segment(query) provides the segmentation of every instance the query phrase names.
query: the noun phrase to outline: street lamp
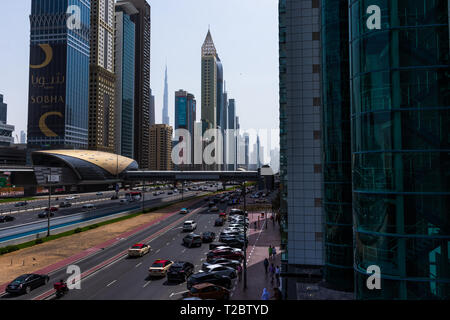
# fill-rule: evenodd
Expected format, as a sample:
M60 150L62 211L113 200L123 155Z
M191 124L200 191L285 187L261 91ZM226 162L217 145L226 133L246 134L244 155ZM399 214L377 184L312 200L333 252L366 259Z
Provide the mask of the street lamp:
M247 216L246 207L246 189L245 182L243 182L243 186L244 206L244 269L244 290L248 289L247 288L247 227L246 220Z
M48 175L47 178L47 182L49 190L48 206L47 217L47 223L48 221L47 228L47 237L51 236L50 235L50 225L51 207L51 183L56 183L60 182L60 175Z

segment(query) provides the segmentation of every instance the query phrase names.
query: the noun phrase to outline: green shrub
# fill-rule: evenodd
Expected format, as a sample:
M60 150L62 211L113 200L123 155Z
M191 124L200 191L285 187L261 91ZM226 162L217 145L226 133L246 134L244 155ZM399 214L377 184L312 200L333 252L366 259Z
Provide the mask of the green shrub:
M74 233L81 233L82 231L82 229L80 228L76 228L74 231Z
M35 242L35 244L42 244L44 241L41 239L36 239Z
M3 255L4 254L13 252L19 250L19 247L16 245L11 245L13 246L9 246L1 248L0 249L0 255Z

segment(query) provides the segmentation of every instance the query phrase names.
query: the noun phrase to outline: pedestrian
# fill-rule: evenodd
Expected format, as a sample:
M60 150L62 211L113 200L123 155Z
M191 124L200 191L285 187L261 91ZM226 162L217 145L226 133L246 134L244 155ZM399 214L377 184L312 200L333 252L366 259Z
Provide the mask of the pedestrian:
M272 249L272 254L274 260L276 256L276 249L274 246Z
M273 258L272 257L272 254L273 250L271 245L269 245L268 251L269 255L269 259Z
M254 230L257 230L257 221L255 221L254 224Z
M242 268L240 264L237 269L238 277L239 280L237 281L241 282L242 276Z
M269 268L269 272L271 280L272 285L274 280L274 275L275 271L274 264L272 263Z
M268 292L266 288L264 288L263 291L262 295L261 300L269 300L270 298L269 292Z
M279 288L280 284L280 280L281 270L279 266L277 266L275 270L275 276L277 281L277 285Z
M266 276L268 272L269 262L267 258L265 258L264 263L265 270Z

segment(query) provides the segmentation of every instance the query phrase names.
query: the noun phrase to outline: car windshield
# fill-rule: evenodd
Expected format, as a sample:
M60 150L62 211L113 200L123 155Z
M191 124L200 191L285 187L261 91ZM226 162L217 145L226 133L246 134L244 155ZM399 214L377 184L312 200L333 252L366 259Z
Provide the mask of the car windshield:
M139 249L143 248L143 246L139 245L135 245L131 248L134 249Z
M20 276L13 281L12 284L17 285L23 283L29 275L23 275L21 276Z

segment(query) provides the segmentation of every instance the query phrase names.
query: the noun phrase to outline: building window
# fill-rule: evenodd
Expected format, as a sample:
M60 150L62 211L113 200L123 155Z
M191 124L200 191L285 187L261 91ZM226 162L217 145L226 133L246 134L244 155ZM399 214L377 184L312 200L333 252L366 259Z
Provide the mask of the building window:
M319 8L319 0L312 0L312 8Z
M313 100L313 106L320 106L321 102L321 99L318 97L314 97Z
M322 165L320 164L315 164L314 167L314 173L322 173Z
M320 32L313 32L312 35L312 40L320 40Z

